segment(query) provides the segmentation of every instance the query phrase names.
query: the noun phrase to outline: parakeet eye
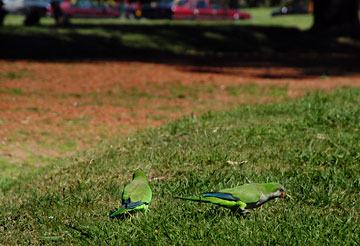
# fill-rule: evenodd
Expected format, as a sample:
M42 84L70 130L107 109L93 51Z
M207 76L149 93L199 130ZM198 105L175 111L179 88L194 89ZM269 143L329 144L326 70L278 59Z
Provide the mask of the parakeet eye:
M285 189L284 188L280 188L280 192L285 192Z

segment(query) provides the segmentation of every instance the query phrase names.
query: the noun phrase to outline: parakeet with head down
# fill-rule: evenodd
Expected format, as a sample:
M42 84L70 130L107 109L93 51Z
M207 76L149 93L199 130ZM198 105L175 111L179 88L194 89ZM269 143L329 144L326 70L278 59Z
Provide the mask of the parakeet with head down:
M255 183L250 183L252 184L247 184L237 187L219 190L218 192L210 192L202 193L200 197L176 197L180 199L194 201L198 202L211 203L222 206L241 213L251 213L246 209L250 209L258 207L268 201L279 197L284 198L286 190L281 184L277 183L265 183L261 184Z
M129 184L125 186L122 196L122 205L120 209L110 214L110 217L114 217L118 216L123 215L128 212L140 210L144 210L146 212L151 201L152 197L152 192L150 187L148 181L147 177L145 173L141 171L136 171L133 176L133 180Z

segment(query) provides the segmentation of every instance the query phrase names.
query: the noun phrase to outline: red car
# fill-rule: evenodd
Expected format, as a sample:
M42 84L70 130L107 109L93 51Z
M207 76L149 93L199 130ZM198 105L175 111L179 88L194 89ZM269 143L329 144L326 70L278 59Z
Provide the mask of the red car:
M162 19L185 20L229 20L250 19L252 15L235 9L231 9L221 4L221 2L216 0L175 0L164 2L165 1L157 2L146 3L140 4L139 2L129 6L126 11L126 15L137 18Z
M227 8L219 3L213 0L181 0L173 5L171 9L172 9L172 19L177 20L189 19L202 20L229 20L250 19L251 15L247 13L238 10Z
M69 18L116 18L120 17L121 13L121 5L113 0L104 1L104 0L66 0L63 2L61 2L56 5L52 4L50 11L55 18L58 24L65 24Z

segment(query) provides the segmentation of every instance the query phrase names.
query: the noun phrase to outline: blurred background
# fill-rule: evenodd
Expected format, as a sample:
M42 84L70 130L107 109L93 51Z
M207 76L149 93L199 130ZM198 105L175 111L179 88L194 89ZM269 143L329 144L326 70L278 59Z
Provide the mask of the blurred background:
M358 86L360 81L358 60L360 48L359 23L359 0L325 0L304 1L266 0L68 0L1 0L0 29L0 168L5 175L12 177L25 170L29 171L38 166L45 166L57 159L88 149L105 140L124 137L140 129L157 126L185 115L196 115L212 110L226 110L246 104L289 100L315 90L329 91L340 86Z

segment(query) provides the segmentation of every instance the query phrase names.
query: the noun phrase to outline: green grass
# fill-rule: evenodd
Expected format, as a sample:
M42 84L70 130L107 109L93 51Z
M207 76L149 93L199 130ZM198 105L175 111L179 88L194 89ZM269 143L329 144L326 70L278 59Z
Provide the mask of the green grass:
M292 15L288 15L272 17L271 14L274 9L275 8L253 8L251 9L245 9L243 10L248 12L252 15L252 19L250 21L251 24L256 25L278 26L287 27L293 27L297 28L301 30L306 30L310 28L313 24L313 16L310 14Z
M17 175L21 172L23 171L22 168L22 164L18 163L12 163L2 157L0 159L0 171L1 173L0 180L3 178L10 176L11 173L12 177Z
M159 129L151 129L133 135L127 138L104 143L71 159L60 160L36 175L21 176L17 181L2 178L0 198L0 244L115 245L330 245L357 245L360 241L360 110L358 106L360 99L360 89L344 88L329 95L319 93L291 102L245 106L229 112L214 113L210 112L198 117L192 116L170 123ZM285 186L291 198L270 201L244 218L225 209L206 204L192 203L173 199L174 196L191 195L252 182L265 182L277 181ZM121 191L135 169L142 169L152 177L163 177L150 182L153 192L153 198L148 215L138 214L132 218L122 221L108 219L109 212L120 206ZM228 165L228 160L245 163L242 165Z
M281 98L286 99L287 97L288 87L287 85L283 86L278 86L269 84L269 85L260 86L256 84L250 84L252 83L248 84L234 86L230 86L226 87L228 94L234 96L238 96L242 94L248 95L260 98L261 97L266 97Z

